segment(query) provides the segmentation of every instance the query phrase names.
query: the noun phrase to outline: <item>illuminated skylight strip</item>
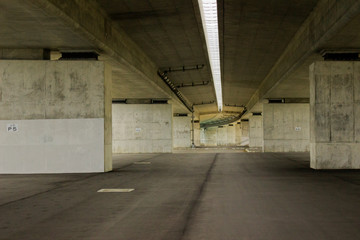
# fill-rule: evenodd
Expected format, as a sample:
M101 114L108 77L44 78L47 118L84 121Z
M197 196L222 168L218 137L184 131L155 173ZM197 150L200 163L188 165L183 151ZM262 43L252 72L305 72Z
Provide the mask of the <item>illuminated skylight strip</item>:
M219 40L218 27L217 1L218 0L198 0L200 8L201 16L207 45L208 53L210 61L212 75L214 83L215 90L218 107L218 111L222 111L223 106L222 91L221 77L220 60Z

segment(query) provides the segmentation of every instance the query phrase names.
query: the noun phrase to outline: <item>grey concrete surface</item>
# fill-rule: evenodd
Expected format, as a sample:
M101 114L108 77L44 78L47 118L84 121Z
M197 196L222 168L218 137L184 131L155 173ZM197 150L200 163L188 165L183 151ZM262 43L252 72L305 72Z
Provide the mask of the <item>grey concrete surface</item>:
M112 151L114 153L170 153L173 147L172 118L172 104L113 104L113 128Z
M299 239L360 239L359 219L360 209L360 177L358 171L316 171L309 168L309 155L298 153L223 153L193 154L177 154L115 155L114 162L119 167L112 172L99 174L29 175L0 175L0 239L128 239L163 239L167 240L178 239ZM133 193L96 193L101 188L136 188ZM150 161L152 165L128 165L133 161Z
M309 146L310 138L310 105L308 104L263 104L263 129L264 151L267 152L309 152L310 150Z
M360 68L360 64L356 62L342 61L334 61L330 63L326 62L317 62L310 66L310 137L311 167L317 169L360 169L360 161L359 157L360 151L360 138L358 133L360 132L360 123L359 119L360 109L360 80L359 76Z
M111 116L111 105L112 101L111 92L111 68L107 63L100 61L52 61L30 60L2 60L0 66L0 173L65 173L100 172L111 170L112 141ZM6 126L9 124L18 124L18 132L9 132ZM13 52L27 52L18 50Z
M252 148L257 148L262 150L264 145L264 139L263 132L264 134L263 121L263 116L260 116L254 115L249 118L249 147Z

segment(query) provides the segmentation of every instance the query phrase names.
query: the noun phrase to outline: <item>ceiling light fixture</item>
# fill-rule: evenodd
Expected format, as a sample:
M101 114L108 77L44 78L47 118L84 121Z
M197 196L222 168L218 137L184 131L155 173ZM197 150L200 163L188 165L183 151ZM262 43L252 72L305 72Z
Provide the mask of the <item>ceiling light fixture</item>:
M217 4L217 0L198 0L200 8L201 16L207 45L208 53L210 61L211 70L214 83L215 92L218 106L218 110L221 112L223 107L222 90L221 78L220 59L219 41L218 26L218 17Z

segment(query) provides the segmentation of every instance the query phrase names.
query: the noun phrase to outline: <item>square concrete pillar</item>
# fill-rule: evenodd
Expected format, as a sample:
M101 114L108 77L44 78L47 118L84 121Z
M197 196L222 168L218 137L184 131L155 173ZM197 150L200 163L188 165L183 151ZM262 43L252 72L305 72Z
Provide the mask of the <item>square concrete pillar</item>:
M172 129L172 118L173 116L171 104L113 104L113 119L113 153L171 153L173 148Z
M234 122L235 130L235 145L237 146L241 146L241 122L236 122L235 124Z
M173 148L175 149L179 149L190 148L191 146L191 116L173 116L172 126L173 128Z
M246 120L241 120L241 141L240 146L249 146L249 122L246 118Z
M360 78L360 63L343 61L341 62L325 61L327 62L316 62L310 66L310 100L311 150L311 167L315 169L359 169L360 167Z
M264 130L264 152L309 152L310 136L310 115L309 104L302 104L298 103L286 104L263 104Z
M9 60L11 61L0 61L0 173L53 173L104 172L112 169L111 134L111 68L101 61L75 61Z
M254 115L250 117L249 118L249 147L255 149L259 150L263 150L263 117L260 115Z
M199 146L201 145L200 140L200 135L201 131L200 128L200 124L199 120L195 120L194 123L194 142L195 146Z

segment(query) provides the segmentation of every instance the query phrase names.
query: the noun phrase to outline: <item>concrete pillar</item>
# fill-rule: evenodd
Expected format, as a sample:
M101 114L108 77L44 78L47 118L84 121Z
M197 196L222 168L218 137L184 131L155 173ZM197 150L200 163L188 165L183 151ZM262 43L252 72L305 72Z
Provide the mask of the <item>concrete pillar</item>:
M260 115L254 115L249 118L249 147L261 150L263 149L263 117Z
M191 116L174 116L173 119L173 148L176 149L190 148L191 146Z
M205 128L201 129L201 146L217 146L218 144L217 135L218 127L208 127L210 128Z
M26 61L12 60L0 62L0 173L57 173L80 172L99 172L108 171L112 169L111 135L111 68L103 62L97 61Z
M220 126L218 127L217 128L217 132L216 130L215 136L217 144L217 146L227 146L228 144L228 135L227 126Z
M249 121L246 119L242 120L241 121L241 144L239 145L244 146L249 146Z
M236 146L236 140L235 142L236 134L236 122L231 124L230 124L226 126L227 132L227 146Z
M234 123L235 129L235 145L237 146L241 146L241 122L236 122L238 123Z
M172 104L113 104L113 153L168 153L172 152L173 143L172 132Z
M236 146L236 122L231 124L216 127L212 127L208 128L202 130L201 135L201 145L204 146Z
M194 140L195 146L199 146L201 145L200 140L200 132L201 134L200 124L199 120L195 120L194 123Z
M292 103L294 104L263 104L263 111L264 143L264 152L309 152L310 136L310 113L309 104Z
M310 149L311 157L311 168L318 169L360 169L360 69L360 62L327 62L316 62L310 66L310 120L311 132L310 137L311 145Z

